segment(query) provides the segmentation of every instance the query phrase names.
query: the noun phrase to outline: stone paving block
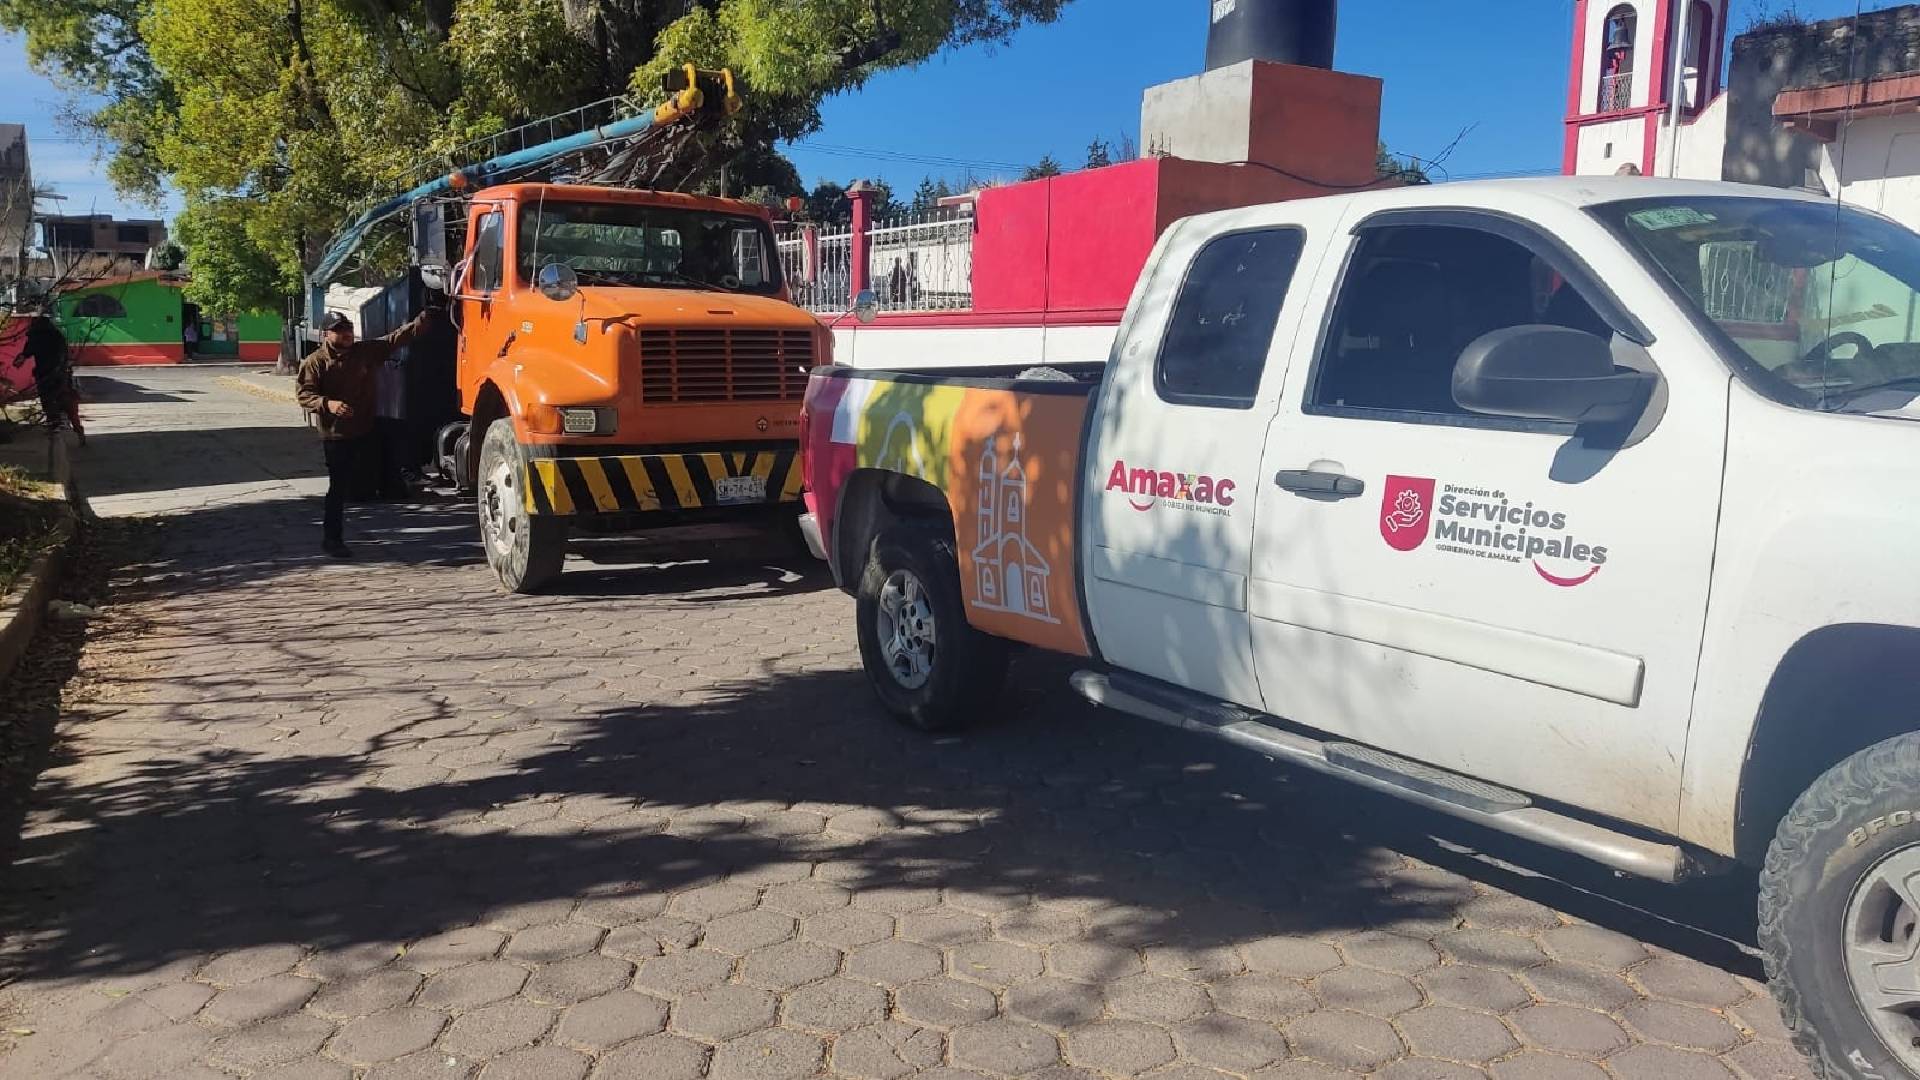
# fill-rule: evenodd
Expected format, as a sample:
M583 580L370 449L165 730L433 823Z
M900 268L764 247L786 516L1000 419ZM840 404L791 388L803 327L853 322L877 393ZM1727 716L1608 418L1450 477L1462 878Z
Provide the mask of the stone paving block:
M798 917L830 911L848 905L851 895L847 889L827 882L811 881L799 881L773 885L766 890L760 902L762 908Z
M1297 1059L1282 1062L1250 1074L1252 1080L1354 1080L1361 1074L1315 1062Z
M424 982L424 977L415 971L398 968L385 968L339 982L326 984L313 997L308 1006L314 1012L342 1019L373 1013L407 1003Z
M1432 944L1425 940L1405 934L1379 930L1374 930L1351 936L1339 942L1340 949L1353 964L1409 975L1427 971L1440 963L1440 956Z
M753 887L730 884L715 884L676 894L669 902L669 910L678 915L698 921L709 921L727 915L750 910L759 903L759 891Z
M1397 1034L1387 1022L1378 1018L1343 1010L1328 1009L1312 1013L1287 1025L1285 1030L1291 1047L1296 1054L1330 1064L1353 1069L1373 1069L1401 1055L1404 1049Z
M434 1009L467 1010L511 997L519 992L527 980L528 974L524 969L502 961L482 961L446 970L427 979L417 997L418 1004Z
M1279 1028L1269 1023L1218 1013L1178 1025L1171 1030L1183 1058L1234 1072L1249 1072L1289 1056L1287 1041Z
M606 931L590 924L570 921L526 928L513 933L502 954L507 958L525 963L551 963L592 952L599 944Z
M698 1043L670 1035L661 1034L646 1037L618 1048L601 1058L593 1072L593 1080L699 1080L705 1073L709 1050Z
M221 1063L252 1069L259 1069L288 1063L316 1052L334 1031L334 1025L322 1018L303 1013L296 1013L243 1029L220 1038L213 1046L213 1058ZM122 1043L120 1049L127 1049L135 1044Z
M1487 1073L1479 1068L1453 1062L1428 1058L1412 1057L1397 1060L1370 1074L1369 1080L1486 1080Z
M1530 985L1540 999L1607 1011L1617 1010L1639 999L1639 995L1624 977L1590 966L1561 962L1553 962L1523 972L1520 977Z
M1055 1036L1036 1026L1008 1019L986 1021L955 1029L948 1038L953 1064L990 1073L1018 1076L1055 1063L1059 1060L1059 1046Z
M884 940L892 936L894 929L894 918L888 914L857 908L845 908L827 911L805 917L801 921L801 934L803 938L836 948L847 949Z
M1414 980L1432 1000L1445 1004L1494 1012L1504 1012L1525 1006L1533 1001L1530 993L1508 974L1468 965L1444 965L1421 973Z
M401 1007L348 1021L331 1040L327 1049L335 1058L355 1064L365 1065L398 1058L422 1049L431 1044L446 1024L447 1018L441 1012L415 1007Z
M1525 1051L1503 1061L1494 1063L1489 1069L1495 1080L1606 1080L1607 1075L1599 1066L1587 1061L1536 1051Z
M883 987L845 977L835 977L805 986L786 995L782 1017L787 1024L823 1032L839 1032L884 1020L888 1011L888 993Z
M230 951L215 957L199 970L198 980L220 987L227 987L291 971L305 956L306 950L301 946L289 944L268 944Z
M464 1014L454 1019L439 1038L438 1045L450 1055L484 1059L518 1047L529 1045L546 1033L556 1020L553 1010L517 1001L491 1005Z
M220 991L203 1009L201 1015L209 1021L228 1026L243 1026L270 1017L284 1015L300 1009L314 995L320 984L310 979L289 973L269 976Z
M309 1059L267 1069L254 1074L254 1080L352 1080L353 1070L344 1064L317 1059Z
M511 1052L488 1062L480 1074L481 1080L584 1080L592 1063L589 1058L576 1052L553 1046L544 1046Z
M1329 1007L1350 1010L1384 1018L1391 1018L1419 1006L1423 999L1421 993L1408 978L1390 973L1363 968L1349 967L1324 974L1312 985L1320 997Z
M1790 1035L1780 1016L1778 1008L1771 997L1763 995L1727 1009L1726 1014L1744 1029L1752 1033L1756 1038L1783 1042L1789 1039Z
M755 950L747 955L741 963L741 977L745 982L773 990L789 990L837 973L842 961L842 954L837 950L812 942L797 941L783 943Z
M1239 949L1247 970L1301 979L1310 978L1340 966L1343 962L1340 953L1330 944L1296 937L1276 936L1242 944Z
M449 931L415 942L397 962L404 966L429 975L477 961L494 958L505 943L506 934L480 927L467 927Z
M1601 967L1616 972L1623 971L1647 958L1648 952L1640 942L1624 934L1589 925L1571 925L1548 930L1536 938L1554 958Z
M301 972L322 980L341 980L371 971L395 961L404 951L403 943L391 941L363 941L319 950L303 959L298 968Z
M1519 1044L1500 1020L1487 1014L1430 1004L1400 1016L1397 1021L1398 1028L1412 1053L1419 1056L1465 1062L1486 1063L1519 1050Z
M567 1044L595 1049L611 1048L632 1039L663 1031L669 1010L666 1002L637 992L619 990L574 1005L563 1012L556 1037Z
M1214 1007L1223 1012L1269 1023L1281 1023L1321 1007L1321 1001L1303 987L1298 981L1271 974L1248 974L1219 980L1206 987Z
M1526 1042L1544 1049L1597 1058L1627 1045L1630 1041L1627 1034L1614 1019L1602 1013L1566 1005L1541 1004L1515 1011L1510 1018Z
M1664 954L1632 969L1631 978L1653 996L1709 1007L1725 1007L1739 1003L1750 995L1732 976L1693 960Z
M1200 981L1208 981L1236 974L1244 969L1244 964L1233 949L1218 946L1196 947L1164 945L1151 945L1142 950L1148 969L1163 974Z
M212 986L193 982L173 982L152 988L141 993L138 999L145 1005L156 1010L167 1018L175 1021L184 1020L192 1016L218 992Z
M991 934L991 926L985 917L943 907L902 915L898 921L898 933L901 938L936 947L946 947L986 940Z
M1546 956L1532 939L1502 930L1470 929L1443 934L1434 943L1452 962L1511 972L1525 971L1546 962Z
M816 1037L782 1029L771 1029L750 1034L723 1044L714 1050L708 1075L710 1080L800 1080L812 1076L824 1055L824 1043Z
M795 934L796 922L791 916L764 910L749 910L717 918L707 925L702 941L704 947L737 956L744 955L755 949L786 941Z
M1648 1045L1640 1045L1629 1048L1607 1060L1608 1069L1621 1080L1727 1080L1734 1075L1727 1067L1711 1057L1693 1052Z
M1746 1044L1723 1056L1721 1060L1746 1080L1813 1080L1807 1060L1789 1044L1767 1041L1755 1041Z
M1669 1001L1649 1000L1632 1003L1620 1012L1630 1030L1648 1040L1687 1049L1723 1052L1743 1043L1746 1037L1726 1019L1705 1009Z
M1030 945L1043 946L1073 940L1081 936L1084 928L1079 918L1069 911L1036 907L1028 907L1000 915L992 920L996 936L1002 939Z
M960 946L950 951L948 969L951 974L1001 988L1039 975L1044 965L1041 951L1002 941L987 941Z
M945 1039L939 1030L895 1021L887 1021L853 1029L838 1037L832 1045L830 1067L834 1074L854 1080L895 1080L939 1065L944 1053Z
M1007 1012L1010 1017L1054 1029L1062 1029L1087 1023L1100 1018L1106 1008L1102 993L1098 988L1082 983L1051 977L1042 977L1015 985L1007 994Z
M743 986L728 985L688 994L673 1004L670 1015L670 1027L677 1033L690 1035L712 1042L718 1042L773 1025L776 1011L776 999L771 993Z
M941 977L921 981L899 990L896 996L897 1008L901 1015L917 1021L939 1027L952 1028L990 1019L997 1014L998 1006L994 995L990 990L974 984L950 978Z
M668 898L664 895L637 890L593 896L582 900L571 915L572 920L611 930L638 921L659 916L664 912Z
M696 949L663 956L641 962L635 981L636 987L670 997L714 987L726 981L732 971L734 959L716 952Z
M933 886L885 885L860 889L853 894L850 902L855 907L898 915L929 909L939 904L941 899L940 890Z
M585 955L545 965L534 970L523 991L524 995L533 1000L548 1003L568 1004L592 998L627 985L633 974L633 965L626 961L602 955Z
M1195 1018L1209 1011L1211 1003L1204 988L1197 983L1156 974L1143 974L1119 979L1106 984L1105 995L1115 1017L1163 1023L1175 1023Z
M363 1080L468 1080L479 1072L479 1063L466 1059L457 1058L435 1050L426 1050L390 1061L377 1064L366 1070Z
M1176 1055L1175 1047L1169 1033L1159 1026L1131 1021L1101 1021L1071 1030L1066 1035L1067 1055L1071 1063L1099 1071L1129 1076L1136 1076L1173 1061Z
M897 988L940 973L944 967L941 952L927 946L901 940L890 940L856 947L847 954L846 974L890 988Z
M1144 965L1137 952L1129 947L1109 942L1095 941L1073 941L1050 946L1045 953L1047 970L1063 977L1096 983L1118 979L1144 970Z

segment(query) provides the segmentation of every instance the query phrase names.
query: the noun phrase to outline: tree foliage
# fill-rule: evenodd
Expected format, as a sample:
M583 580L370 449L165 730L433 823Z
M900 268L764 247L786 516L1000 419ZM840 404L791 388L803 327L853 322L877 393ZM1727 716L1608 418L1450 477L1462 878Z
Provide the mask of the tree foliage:
M1049 154L1044 154L1040 160L1026 169L1023 173L1021 179L1026 181L1062 175L1065 171L1063 166Z
M1376 173L1378 177L1395 179L1406 185L1417 185L1430 183L1430 178L1418 160L1411 158L1403 159L1394 155L1382 141L1377 145L1376 160Z
M1085 167L1089 169L1107 167L1114 163L1110 144L1101 138L1096 138L1088 145Z
M771 144L816 130L822 98L857 87L878 71L920 63L948 45L1003 41L1025 22L1052 20L1067 0L0 0L0 28L24 33L31 62L99 105L85 119L111 153L107 173L123 191L156 199L167 184L181 192L186 207L177 226L194 276L191 299L214 311L266 306L299 286L303 269L345 219L372 199L401 190L416 170L450 165L449 153L470 140L611 95L629 94L634 107L651 107L664 71L682 63L735 70L748 104L727 136L709 142L731 192L800 193L800 180ZM368 269L377 275L394 269L392 243L367 252ZM684 175L711 190L722 181L711 171Z

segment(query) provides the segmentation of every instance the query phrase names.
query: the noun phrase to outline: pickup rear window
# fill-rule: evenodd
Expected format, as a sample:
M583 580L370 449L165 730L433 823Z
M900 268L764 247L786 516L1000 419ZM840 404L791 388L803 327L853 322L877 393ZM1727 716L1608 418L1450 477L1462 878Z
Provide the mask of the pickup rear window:
M1250 406L1258 390L1280 311L1304 246L1304 234L1296 228L1237 231L1212 239L1196 254L1180 290L1157 362L1156 385L1162 398L1171 402L1237 408Z
M1920 236L1887 218L1834 204L1802 199L1722 197L1640 199L1600 205L1591 209L1664 277L1677 297L1717 331L1722 349L1738 373L1773 399L1806 408L1862 412L1904 408L1920 396Z

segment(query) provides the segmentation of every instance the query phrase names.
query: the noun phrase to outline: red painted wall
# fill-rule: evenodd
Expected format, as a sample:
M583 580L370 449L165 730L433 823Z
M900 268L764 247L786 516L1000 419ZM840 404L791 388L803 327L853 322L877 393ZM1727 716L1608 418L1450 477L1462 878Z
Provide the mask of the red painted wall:
M1048 310L1055 312L1124 306L1160 231L1158 206L1168 159L1147 159L1108 167L1067 174L1046 182L1050 197Z
M1046 306L1049 197L1046 180L983 190L976 205L976 231L972 268L975 311L990 312L1043 310Z

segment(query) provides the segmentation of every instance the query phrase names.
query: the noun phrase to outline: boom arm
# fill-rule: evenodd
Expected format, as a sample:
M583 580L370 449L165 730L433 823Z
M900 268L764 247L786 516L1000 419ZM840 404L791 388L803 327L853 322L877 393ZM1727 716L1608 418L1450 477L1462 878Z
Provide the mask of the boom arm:
M669 74L663 83L669 98L650 115L624 119L483 161L424 183L367 209L335 236L307 277L310 323L318 315L323 291L375 226L398 215L419 200L481 188L509 178L520 177L595 146L639 139L734 114L742 105L730 71L705 72L688 65Z

